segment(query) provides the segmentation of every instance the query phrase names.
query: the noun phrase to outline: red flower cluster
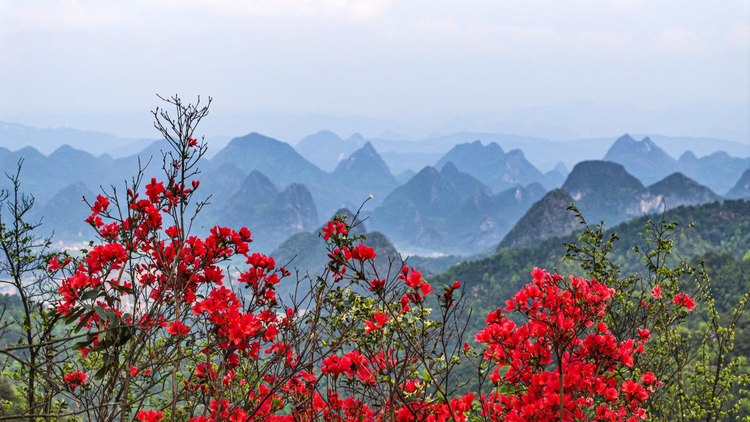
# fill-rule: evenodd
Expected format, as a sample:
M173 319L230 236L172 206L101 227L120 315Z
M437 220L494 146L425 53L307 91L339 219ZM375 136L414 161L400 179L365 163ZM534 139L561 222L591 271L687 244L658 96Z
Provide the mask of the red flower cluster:
M369 383L374 382L373 376L373 372L369 367L371 363L361 352L355 350L342 356L334 355L329 356L323 360L321 369L324 374L329 374L337 378L340 374L345 374L350 378L357 377L361 381Z
M519 326L499 310L490 314L487 319L487 327L476 336L478 342L487 344L485 359L495 362L498 366L490 378L496 385L508 387L480 398L485 416L495 420L520 420L553 421L582 419L593 409L599 420L635 420L646 416L641 405L657 385L653 377L644 380L645 385L629 380L619 386L615 371L620 366L631 367L634 362L634 354L644 351L643 345L651 334L646 330L639 331L640 341L629 340L618 343L605 324L598 320L604 317L607 303L615 291L597 281L571 277L568 281L556 274L551 275L538 268L531 272L533 283L522 288L507 304L503 311L516 311L524 315L528 322Z
M64 378L65 382L69 385L71 389L74 389L85 384L87 377L83 372L76 370L71 373L65 374Z
M166 330L170 335L184 336L188 334L190 330L190 327L180 321L173 321L168 324Z
M326 226L322 228L323 236L324 240L329 240L333 236L348 235L348 229L345 223L338 221L329 221Z
M382 329L390 318L388 317L386 313L374 313L372 319L365 322L366 329L366 333L368 334L373 331L376 331Z
M430 284L423 280L422 275L420 272L408 267L404 266L401 272L398 276L399 279L404 280L405 284L409 289L406 294L401 298L402 308L402 312L408 312L410 309L409 303L411 302L417 304L422 303L427 295L434 292Z
M462 286L460 281L456 281L450 286L444 286L443 300L444 306L449 307L454 306L453 293Z
M137 420L141 422L158 422L164 418L162 411L157 412L153 410L143 410L137 413Z
M274 359L282 361L290 369L296 365L295 351L278 337L294 326L295 312L290 309L278 311L275 287L291 272L277 267L273 258L257 253L250 253L251 232L246 228L236 231L218 226L211 229L208 237L186 236L186 229L172 213L179 204L186 202L199 183L193 181L191 190L174 181L162 182L152 179L145 187L145 197L128 189L126 211L109 214L110 198L100 195L91 208L92 214L86 219L96 230L104 242L91 250L74 266L68 265L70 258L61 263L56 256L49 263L50 270L63 273L59 290L62 298L57 305L58 312L79 321L77 329L89 330L89 334L79 347L82 357L128 341L132 337L121 335L136 330L150 330L155 337L162 328L171 344L189 342L185 337L203 335L199 340L206 345L194 351L205 356L197 361L221 363L201 364L185 369L193 374L186 376L183 387L187 391L215 391L217 381L228 387L247 383L234 372L243 359L254 364ZM219 264L237 256L243 258L248 267L236 280L249 291L252 301L248 303L232 290L224 286L225 274ZM251 395L267 416L281 409L282 397L262 390L274 382L270 379L257 385ZM224 420L234 417L244 422L243 410L219 400L212 403L206 420ZM65 375L65 380L73 389L85 383L86 375L79 371ZM149 376L151 369L131 366L131 383L149 382L136 375ZM159 421L163 413L143 410L135 416L142 421ZM176 223L164 229L162 223L169 218ZM355 251L363 258L369 255L366 249ZM339 233L346 233L346 226L337 229Z
M695 306L694 300L685 293L679 293L673 298L672 302L684 307L689 311L693 309Z

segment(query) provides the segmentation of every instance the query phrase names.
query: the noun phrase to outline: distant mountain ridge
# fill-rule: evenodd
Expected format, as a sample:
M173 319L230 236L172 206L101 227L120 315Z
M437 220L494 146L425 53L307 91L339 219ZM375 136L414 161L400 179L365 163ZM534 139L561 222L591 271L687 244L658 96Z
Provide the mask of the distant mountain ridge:
M450 222L461 251L476 253L488 249L493 249L506 235L512 228L517 220L535 203L543 197L546 191L541 184L535 182L526 186L519 185L493 195L477 194L468 200Z
M142 139L126 139L108 133L68 128L40 128L5 122L0 122L0 147L17 149L27 147L31 147L45 154L49 154L64 145L69 145L74 148L83 150L92 155L100 155L121 147L131 146L141 149L147 145L150 141Z
M254 133L234 139L210 160L204 159L201 164L202 174L197 177L202 183L198 193L200 198L211 196L210 202L215 205L204 208L202 220L204 230L223 220L248 222L257 217L254 201L282 209L279 219L288 218L282 227L297 227L297 231L319 224L317 212L329 213L343 205L358 207L373 193L377 198L369 206L384 198L398 183L371 144L367 144L343 161L336 174L324 172L298 154L289 144ZM81 188L90 192L99 186L87 186L92 181L106 188L113 184L119 187L138 170L139 164L146 167L144 178L160 177L161 157L160 150L169 148L163 140L151 144L139 155L115 159L106 155L95 157L84 151L64 145L47 156L30 147L14 151L0 148L0 171L15 172L19 160L23 160L22 189L26 192L33 193L37 201L37 211L53 209L51 201L75 183L82 180L87 181ZM76 240L79 236L80 220L68 222L68 227L48 227L56 229L61 240ZM284 198L283 193L289 193L288 200L311 197L313 203L298 203L289 210L289 201L273 204L268 192L281 186L281 191L272 193L273 198ZM248 188L249 178L257 181L265 178L266 185L265 196L258 192L244 195L240 188ZM272 224L269 213L262 224L279 230L278 236L283 240L291 234ZM0 188L9 188L7 179L1 178ZM295 207L302 209L301 214L293 216ZM258 234L268 231L259 227ZM295 219L304 223L292 223Z
M246 173L256 170L261 172L277 185L296 183L304 184L311 192L319 211L328 214L342 207L358 208L372 194L377 194L378 198L369 205L372 206L379 201L398 184L385 163L370 143L363 144L362 148L354 150L350 156L342 160L333 172L327 173L306 159L287 143L255 133L231 140L227 147L217 153L208 163L210 169L226 164L233 164Z
M425 178L409 171L394 176L378 146L397 141L367 140L355 134L346 142L359 145L330 172L323 171L287 143L255 133L234 139L212 158L203 160L199 196L210 194L213 205L205 209L206 221L220 222L231 208L248 221L255 209L245 204L240 189L248 176L254 172L261 174L273 185L277 195L293 184L302 185L310 195L318 216L329 215L341 207L356 209L373 193L375 199L368 201L364 211L373 216L373 226L407 248L463 255L494 248L533 204L543 196L554 176L553 187L568 183L564 174L569 172L563 163L558 162L545 174L535 168L521 151L506 151L497 143L483 144L479 140L455 146L452 153L434 160L440 163L440 171L432 168L433 183L423 183ZM104 155L97 157L79 149L64 145L46 156L30 146L13 152L0 147L0 167L5 172L13 172L19 159L24 158L23 189L35 195L39 209L53 210L53 198L78 181L83 181L90 193L113 184L119 186L138 169L138 155L144 165L150 154L154 157L146 171L146 180L160 174L161 158L158 151L166 146L164 140L153 143L140 154L119 158ZM658 206L665 200L668 205L713 200L719 197L703 186L686 172L668 183L634 186L629 199L606 204L605 196L618 196L626 182L593 173L588 177L602 183L580 206L588 211L587 217L606 216L609 221L623 221ZM689 167L702 174L724 179L728 191L740 177L729 179L726 175L738 171L749 160L718 153L699 159L689 152L676 161L681 168ZM75 220L68 228L60 227L58 235L78 238L80 220ZM391 201L389 207L381 208L398 189L408 187L409 193ZM484 181L470 173L482 175L505 189L490 189ZM640 141L640 145L653 144L645 151L634 149L635 154L653 152L657 143ZM417 150L427 145L420 141L408 147ZM447 158L450 155L464 163L462 168ZM301 227L308 223L288 223L288 227ZM7 188L7 180L0 180L0 188ZM308 217L299 214L291 219L303 220ZM398 223L392 227L385 226L388 221ZM457 139L448 137L445 146ZM592 188L582 184L580 191ZM596 209L597 195L602 203ZM87 186L95 179L97 186ZM610 216L598 211L611 211ZM575 166L568 179L577 171Z
M358 134L353 135L348 139L344 140L331 131L324 130L317 133L307 136L298 142L294 147L301 155L317 166L325 171L332 172L340 162L344 160L359 148L363 146L364 141L362 136Z
M577 217L567 209L574 200L562 189L556 189L547 193L542 199L535 203L519 220L498 245L498 250L533 246L548 238L565 236L580 228L580 223Z
M683 173L676 172L653 184L648 187L648 191L653 195L662 198L662 210L665 208L669 209L685 205L693 205L721 201L723 198L707 187L702 185L682 174Z
M733 157L724 152L718 152L699 158L691 151L687 151L680 156L679 160L674 159L648 137L637 141L627 134L617 139L604 157L604 161L611 161L621 164L632 174L645 184L651 184L675 172L680 172L717 192L726 193L732 186L732 182L737 180L742 173L750 166L750 157Z
M439 250L445 253L473 253L496 244L511 228L516 219L529 207L544 194L544 188L537 183L524 187L518 186L496 194L480 181L468 174L460 171L451 161L445 163L440 171L433 167L426 167L407 182L394 190L370 215L369 223L371 227L390 234L395 243L417 251L428 249Z
M750 169L747 169L742 175L729 192L728 190L726 197L731 199L735 199L746 198L750 199Z
M230 163L248 173L254 170L260 171L276 183L288 183L320 179L326 177L326 173L302 157L291 145L257 133L253 133L240 137L232 139L224 149L218 152L209 163L214 166Z
M519 184L527 184L535 182L541 183L546 186L554 187L541 172L528 161L521 150L515 149L506 153L497 143L492 142L485 146L478 140L471 143L460 144L455 146L436 163L435 167L440 169L448 162L452 162L458 169L471 175L485 183L496 193Z
M342 160L331 174L332 177L356 187L359 192L360 197L366 198L371 194L375 195L376 202L379 202L395 188L399 183L391 173L388 167L381 157L374 148L370 142L366 142L360 149L354 151L349 157Z
M83 201L84 197L91 201L95 200L96 194L87 187L85 183L78 181L59 191L48 203L32 208L32 218L36 221L42 221L45 227L52 227L55 231L55 240L63 240L81 242L86 242L94 239L95 233L92 229L84 220L90 213L90 207Z
M614 225L645 214L661 212L681 206L687 206L722 201L722 197L709 189L680 173L674 173L647 187L632 175L628 173L622 165L607 161L585 161L576 165L561 189L549 192L541 201L533 205L499 244L499 249L534 246L548 237L567 235L579 227L577 218L565 209L573 202L590 224L603 221L609 225Z
M650 197L647 190L639 180L625 170L622 165L606 161L584 161L575 166L561 188L569 194L582 212L594 221L603 220L611 224L616 224L631 216L637 215L651 208Z
M637 141L627 134L618 138L608 151L602 160L619 163L624 165L628 172L634 175L644 184L651 184L661 179L667 175L676 172L680 166L678 162L655 144L650 138L646 137L639 141Z
M252 231L254 248L267 252L274 249L281 242L296 233L312 230L319 224L318 215L312 196L309 191L304 185L293 183L289 185L282 191L278 191L271 181L263 174L255 170L248 175L238 191L228 198L226 202L215 217L210 214L200 220L206 227L210 227L218 221L225 225L238 228L247 227Z

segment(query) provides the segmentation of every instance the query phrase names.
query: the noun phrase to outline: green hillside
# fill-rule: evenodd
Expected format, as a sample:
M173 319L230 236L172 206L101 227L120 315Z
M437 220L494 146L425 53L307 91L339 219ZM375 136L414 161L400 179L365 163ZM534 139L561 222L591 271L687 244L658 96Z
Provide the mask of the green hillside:
M535 247L515 249L504 249L487 258L457 265L445 272L430 279L431 283L437 286L459 280L465 284L470 306L474 309L474 315L482 315L485 311L497 309L520 287L530 281L529 272L535 267L545 268L551 271L555 269L562 274L583 275L577 263L563 259L566 253L565 243L574 242L578 236L574 234L563 238L549 238ZM740 260L750 249L750 202L729 200L722 203L718 202L696 206L680 207L667 211L664 217L665 221L678 223L678 227L686 228L675 237L675 255L688 260L700 255L711 253L727 253ZM619 265L623 273L627 274L642 271L643 267L636 254L630 250L635 246L641 246L642 239L639 235L643 230L649 218L641 217L607 230L609 235L614 231L619 239L615 242L611 255L612 261ZM687 228L694 221L695 227Z

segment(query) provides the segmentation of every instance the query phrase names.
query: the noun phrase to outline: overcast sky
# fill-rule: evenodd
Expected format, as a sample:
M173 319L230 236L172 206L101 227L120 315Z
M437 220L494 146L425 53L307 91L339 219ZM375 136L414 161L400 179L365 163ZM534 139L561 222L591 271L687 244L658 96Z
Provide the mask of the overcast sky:
M750 3L746 0L568 0L520 1L432 0L119 0L0 0L0 120L6 115L133 111L152 108L156 94L213 95L217 113L268 112L299 113L307 112L384 117L467 114L581 101L655 108L696 103L747 103L750 89Z

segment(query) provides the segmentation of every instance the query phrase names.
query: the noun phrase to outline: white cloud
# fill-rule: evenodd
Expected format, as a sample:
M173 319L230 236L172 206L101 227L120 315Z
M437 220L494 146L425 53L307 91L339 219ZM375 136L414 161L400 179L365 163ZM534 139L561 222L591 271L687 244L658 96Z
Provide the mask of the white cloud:
M631 34L626 32L601 30L589 31L579 31L568 29L557 29L547 26L492 25L480 22L461 22L451 19L428 20L420 19L404 26L392 27L388 38L395 43L402 43L415 48L433 50L439 52L451 49L459 49L465 53L476 53L492 55L533 55L542 53L554 55L563 54L595 54L620 55L633 51L635 42Z
M590 52L595 51L599 52L604 51L615 54L620 54L624 52L631 51L635 47L635 42L632 34L626 32L597 30L598 31L586 31L573 34L568 37L569 43L568 47L580 51L585 51Z
M677 54L692 55L701 53L705 48L705 42L699 38L694 31L682 28L670 28L658 32L655 37L655 44L662 52Z
M371 19L381 16L391 4L391 0L248 0L157 0L162 3L174 7L186 7L197 8L207 12L238 16L251 16L282 17L299 16L313 18L361 19Z
M728 41L732 44L747 48L750 48L750 24L736 24L727 32L726 37Z
M0 29L25 32L34 31L90 31L121 28L130 29L160 26L167 22L171 25L221 29L225 25L238 19L266 18L285 19L295 18L312 19L332 19L341 22L360 22L381 17L391 5L392 0L131 0L120 2L96 0L29 0L18 2L0 0Z
M645 0L610 0L610 6L613 11L618 12L625 12L630 13L640 11L644 5Z
M613 97L632 102L652 102L656 92L663 103L706 98L747 98L747 62L750 32L746 19L748 8L733 0L718 8L699 0L541 0L535 1L429 0L0 0L0 78L25 82L0 99L0 110L33 109L42 104L60 108L102 106L102 92L118 89L119 101L134 108L150 105L153 92L211 91L229 107L317 110L321 103L349 111L418 107L505 105L521 100L531 104L585 99L607 101ZM174 73L171 64L190 62L191 66Z
M121 3L101 2L93 3L77 0L53 0L47 1L0 2L0 23L7 28L13 28L24 31L35 30L39 31L72 30L94 30L104 28L123 23L127 15Z

